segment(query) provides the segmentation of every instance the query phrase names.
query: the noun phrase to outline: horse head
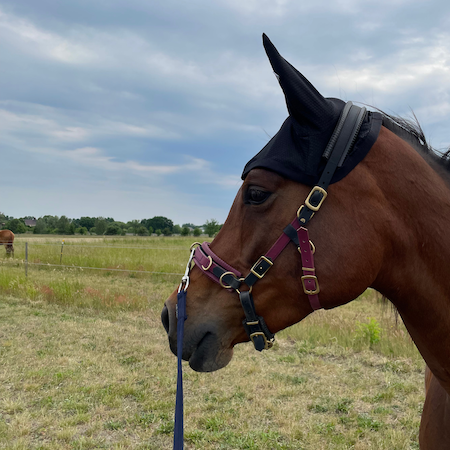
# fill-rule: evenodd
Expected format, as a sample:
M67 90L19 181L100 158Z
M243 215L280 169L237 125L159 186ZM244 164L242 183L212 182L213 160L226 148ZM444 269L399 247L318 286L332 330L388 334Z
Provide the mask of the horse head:
M263 346L269 346L272 334L302 320L319 306L328 309L349 302L377 283L384 256L389 247L383 227L390 218L385 196L371 170L380 158L376 148L382 147L377 140L383 139L381 130L381 114L350 106L338 99L324 98L309 81L280 55L268 38L263 36L264 47L285 96L289 115L279 131L257 155L248 162L243 171L243 183L237 194L225 223L211 244L196 248L187 297L187 316L182 356L196 371L212 371L224 367L231 359L234 345L251 339L256 344L262 333ZM167 332L172 351L176 354L176 291L166 301L162 314L162 321ZM336 142L347 126L350 140L342 148L342 154L332 156ZM301 229L307 229L307 248L299 243ZM279 253L273 247L281 235L285 245ZM313 266L308 266L309 248L315 249ZM245 308L252 309L258 324L254 325ZM345 125L345 114L355 115L354 122ZM325 189L314 187L323 182L324 177L328 177ZM336 161L331 174L328 163L333 157ZM307 263L301 255L304 250Z

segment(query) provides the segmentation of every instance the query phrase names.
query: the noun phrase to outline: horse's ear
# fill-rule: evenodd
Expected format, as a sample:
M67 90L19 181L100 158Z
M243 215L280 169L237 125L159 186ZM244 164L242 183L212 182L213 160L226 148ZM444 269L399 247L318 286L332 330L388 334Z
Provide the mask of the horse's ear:
M336 119L336 112L332 105L312 85L309 81L288 62L282 57L267 36L263 33L263 44L267 55L280 84L285 96L289 114L301 124L306 122L313 128L317 130L321 129L323 124Z

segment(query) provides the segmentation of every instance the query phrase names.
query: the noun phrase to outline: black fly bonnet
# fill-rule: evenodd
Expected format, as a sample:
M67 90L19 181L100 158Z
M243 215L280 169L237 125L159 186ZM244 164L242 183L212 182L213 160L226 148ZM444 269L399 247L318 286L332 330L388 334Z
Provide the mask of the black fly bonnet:
M324 98L311 84L308 80L280 55L267 36L263 34L263 44L270 62L285 95L289 116L276 134L259 153L246 164L242 176L243 180L250 170L258 167L267 169L275 172L286 178L311 186L316 185L325 166L328 157L326 149L345 104L342 100L331 98ZM340 162L336 171L332 178L331 183L335 183L345 177L366 155L378 137L382 122L380 113L367 112L361 126L354 145L344 160Z

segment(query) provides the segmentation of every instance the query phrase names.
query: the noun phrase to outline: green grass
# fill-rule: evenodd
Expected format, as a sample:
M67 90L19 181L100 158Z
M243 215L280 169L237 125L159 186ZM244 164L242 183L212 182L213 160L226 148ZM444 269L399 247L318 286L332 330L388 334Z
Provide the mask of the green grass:
M164 300L178 284L180 278L172 276L72 269L30 267L26 278L20 259L20 242L14 261L9 260L0 266L0 449L171 449L176 383L176 359L170 352L159 316ZM423 362L401 323L397 323L390 309L378 302L375 293L369 291L357 301L331 311L318 311L300 323L278 334L274 348L259 354L250 344L238 345L230 365L218 372L203 374L194 372L184 363L186 449L417 449L418 431L423 400ZM84 238L78 255L85 266L94 251L98 267L118 266L175 269L182 274L192 238L124 238L118 239ZM109 248L113 242L118 246L134 245L166 248L154 262L148 254L138 257L135 252L125 263L126 250ZM35 258L46 263L50 246L38 246L39 238L34 238ZM62 256L69 258L69 243Z

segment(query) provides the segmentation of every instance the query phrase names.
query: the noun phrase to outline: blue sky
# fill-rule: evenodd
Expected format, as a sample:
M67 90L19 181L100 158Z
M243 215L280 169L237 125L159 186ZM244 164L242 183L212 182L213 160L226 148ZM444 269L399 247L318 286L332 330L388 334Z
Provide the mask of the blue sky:
M51 215L112 217L122 221L164 215L179 223L203 224L209 218L224 222L240 183L243 166L276 133L287 115L283 96L262 48L261 35L264 31L285 57L326 96L367 103L388 112L408 116L413 109L433 147L444 150L450 143L450 5L447 0L433 1L379 0L375 3L352 0L216 0L162 0L82 0L72 1L38 0L0 0L0 152L1 156L0 211L13 217Z

